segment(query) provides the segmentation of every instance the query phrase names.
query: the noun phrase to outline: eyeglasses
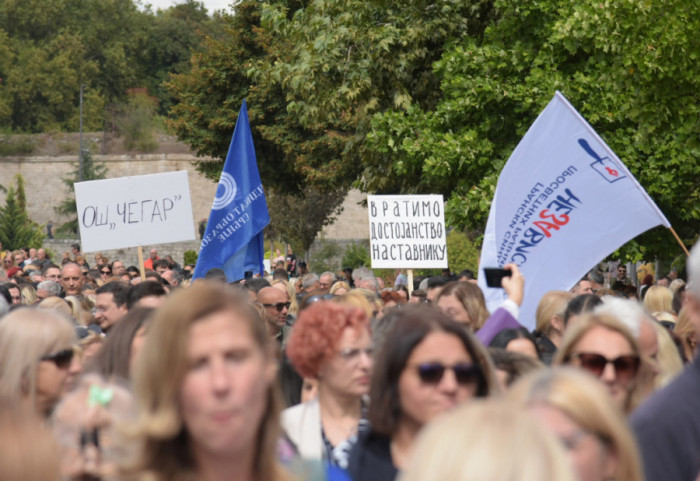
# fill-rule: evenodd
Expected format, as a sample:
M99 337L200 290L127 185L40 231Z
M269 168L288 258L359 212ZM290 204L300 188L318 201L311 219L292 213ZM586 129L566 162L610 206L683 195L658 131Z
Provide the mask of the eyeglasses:
M48 355L43 356L39 359L42 361L50 361L54 363L58 369L66 369L70 366L74 353L73 349L66 349L56 353Z
M573 353L572 357L578 359L581 367L597 377L601 377L605 368L609 363L613 365L618 379L621 383L627 383L636 376L640 363L640 358L635 355L626 355L620 356L614 359L609 359L602 355L595 353Z
M278 303L272 304L267 304L263 303L262 305L267 308L272 307L273 307L279 312L286 308L289 309L289 308L291 304L290 302L282 302Z
M444 374L447 369L451 369L458 384L462 386L467 386L474 385L480 382L483 376L481 368L477 365L465 363L459 363L452 366L446 366L443 364L435 362L431 363L418 364L416 367L419 377L423 383L427 384L436 385L440 383L443 378Z
M107 270L102 270L99 272L103 275L107 275L111 274L111 271Z
M347 362L354 362L360 359L361 354L364 353L367 357L371 358L373 354L373 348L371 347L362 349L360 348L350 348L344 349L340 351L340 356Z

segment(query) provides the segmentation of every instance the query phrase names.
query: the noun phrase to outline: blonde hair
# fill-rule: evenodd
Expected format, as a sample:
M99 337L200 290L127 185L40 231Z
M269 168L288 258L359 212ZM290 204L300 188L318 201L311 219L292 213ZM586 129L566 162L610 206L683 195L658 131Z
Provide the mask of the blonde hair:
M58 313L64 317L72 319L72 309L69 303L63 299L55 296L51 296L44 299L36 305L40 310L44 310L51 311Z
M334 283L333 284L329 289L329 293L335 295L335 291L336 292L341 289L344 289L349 292L351 288L350 287L348 283L344 281L338 281Z
M674 333L678 336L681 341L682 348L685 355L686 361L692 361L695 356L697 343L696 338L696 330L689 314L688 308L684 307L680 311L677 323L675 324Z
M660 286L651 286L647 291L644 298L643 303L644 308L649 312L666 312L673 313L673 293L668 287Z
M409 464L399 477L399 481L423 481L427 479L435 479L457 481L541 481L545 480L572 481L576 478L563 447L555 437L529 415L512 403L502 400L475 400L458 407L429 424L419 435Z
M478 286L470 282L453 281L443 286L436 298L436 303L440 298L452 295L462 304L469 317L469 325L474 332L477 332L484 324L490 315L486 305L483 293Z
M27 308L19 308L4 316L0 322L0 396L12 400L19 401L29 398L32 406L36 406L37 375L39 364L43 356L53 354L66 349L72 349L75 342L75 333L73 327L69 321L58 314L50 311Z
M20 288L22 299L22 304L29 305L36 303L37 297L36 293L36 289L31 285L25 285Z
M656 333L658 342L658 349L657 360L660 370L655 379L655 388L658 389L666 385L676 377L683 369L683 363L677 347L670 334L666 328L657 322L651 323Z
M264 321L243 294L236 292L232 288L202 279L186 289L177 289L154 314L144 346L139 357L133 377L136 400L140 410L138 419L132 428L131 437L141 445L139 454L131 461L122 465L122 474L131 478L167 480L189 479L195 472L196 468L189 454L189 441L186 429L181 418L178 403L178 395L188 367L187 350L191 326L203 318L222 311L237 313L247 323L255 342L270 362L274 362L274 350ZM276 459L276 446L280 430L279 421L281 399L276 385L272 382L267 389L266 409L259 428L255 456L253 462L254 478L261 481L271 481L281 479L285 476Z
M565 312L569 301L575 297L572 293L565 291L549 291L541 298L536 311L536 332L543 335L549 335L551 328L551 319L556 316L562 320L562 327Z
M626 326L615 317L607 314L598 313L586 315L572 326L568 327L552 365L565 365L570 363L574 348L588 332L597 327L601 327L618 333L624 337L629 343L634 355L641 357L641 351L637 340ZM648 386L641 386L640 380L642 373L640 369L635 380L632 384L627 397L624 408L628 413L633 410L632 401L638 390L644 392ZM646 366L643 362L641 366Z
M284 285L286 291L290 302L290 306L288 310L288 313L295 316L298 315L299 307L296 295L296 291L293 284L283 279L278 279L272 281L271 285L280 284Z
M92 307L88 298L84 295L80 296L66 296L65 300L69 305L71 309L71 315L80 325L87 325L90 320Z
M375 313L380 311L384 305L379 298L371 290L360 288L356 288L343 295L334 299L337 302L342 304L361 308L367 315L371 319L377 316Z
M508 394L508 398L522 405L533 406L541 405L553 407L564 414L584 430L597 436L618 458L618 467L614 477L615 481L643 481L643 475L639 455L634 438L626 422L624 415L614 403L604 386L587 373L571 367L557 367L552 369L540 370L528 374L514 384Z

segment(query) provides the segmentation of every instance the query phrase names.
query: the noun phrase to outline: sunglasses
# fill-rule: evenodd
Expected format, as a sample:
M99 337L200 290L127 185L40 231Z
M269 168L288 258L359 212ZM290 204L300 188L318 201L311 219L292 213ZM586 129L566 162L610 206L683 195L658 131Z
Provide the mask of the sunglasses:
M444 374L447 369L451 369L458 384L462 386L468 386L475 385L481 381L482 377L482 371L480 367L474 364L460 363L453 366L446 366L440 363L432 362L434 363L426 363L417 365L416 367L419 377L423 383L427 384L436 385L440 383L443 378Z
M99 271L102 273L100 274L106 275L111 274L111 271L107 270Z
M50 361L54 363L58 369L66 369L70 366L74 353L73 349L66 349L50 355L43 356L39 359L42 361Z
M280 312L285 308L289 309L289 308L291 304L290 302L279 302L281 303L269 304L261 304L266 308L270 307L274 307L278 312Z
M594 353L573 353L572 357L578 359L581 367L597 377L601 377L608 363L613 364L618 380L622 383L627 383L635 377L638 371L640 364L640 358L635 355L626 355L620 356L614 359L609 359L602 355Z

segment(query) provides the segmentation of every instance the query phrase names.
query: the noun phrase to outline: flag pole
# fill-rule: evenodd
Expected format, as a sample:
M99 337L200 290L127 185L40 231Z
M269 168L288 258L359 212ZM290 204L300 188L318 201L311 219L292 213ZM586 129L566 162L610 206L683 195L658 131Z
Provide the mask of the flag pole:
M672 227L669 227L669 229L675 238L682 248L688 258L690 254L687 248L681 240L678 235Z

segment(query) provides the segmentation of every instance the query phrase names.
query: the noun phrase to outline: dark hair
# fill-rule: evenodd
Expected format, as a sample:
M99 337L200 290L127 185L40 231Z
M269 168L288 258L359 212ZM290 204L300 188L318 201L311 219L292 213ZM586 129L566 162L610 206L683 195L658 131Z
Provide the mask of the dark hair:
M598 270L595 269L590 271L588 275L588 279L592 282L603 285L604 281L604 277L602 273Z
M495 347L489 347L488 351L494 364L495 368L506 373L505 385L508 387L514 382L524 375L531 371L544 367L541 362L531 357L518 352L508 351L506 349Z
M132 342L136 334L149 320L154 308L139 307L130 311L117 322L111 330L109 336L96 355L88 361L87 371L96 372L108 378L115 376L123 380L130 379L129 369L130 363Z
M172 266L170 262L165 259L158 259L153 262L152 267L153 265L153 270L156 270L157 267L164 267L167 269L172 269Z
M510 342L517 339L527 339L532 343L539 360L541 356L537 343L531 334L523 327L515 328L505 329L499 332L490 342L489 347L501 348L507 350L507 347Z
M464 269L466 270L461 271L458 276L459 278L466 277L467 280L471 280L475 279L473 271L469 269Z
M225 273L223 269L219 268L211 268L204 274L204 279L211 280L227 282L227 278Z
M143 281L131 288L127 298L127 308L130 310L140 299L151 296L165 296L167 293L162 284L154 281L150 281Z
M443 286L449 283L450 279L448 277L444 276L435 276L429 278L427 284L427 288L428 290Z
M273 281L278 279L285 280L289 280L288 272L284 269L277 269L273 271L272 277Z
M416 289L412 291L411 290L410 297L414 297L419 298L422 300L420 301L425 301L427 297L427 292L424 290L418 289Z
M265 278L261 277L256 277L258 278L253 277L246 280L245 284L248 289L251 290L257 294L262 288L266 287L270 287L272 285Z
M10 292L9 291L10 287L17 287L17 286L9 282L4 282L0 284L0 295L6 299L8 306L12 306L12 296Z
M130 285L122 281L111 281L113 282L108 282L100 287L95 291L96 294L111 293L113 296L113 300L117 307L123 306L127 303L129 294L132 288Z
M482 368L482 374L475 395L479 397L487 396L491 390L491 366L488 356L474 336L466 331L463 326L453 321L445 314L434 306L422 304L406 306L400 310L394 324L387 333L383 346L376 361L370 389L370 403L368 417L373 430L388 437L395 433L401 414L399 391L399 380L414 349L432 332L443 332L453 335L459 339L475 364Z
M564 315L564 325L567 325L569 320L572 316L579 315L583 313L591 312L599 305L603 303L601 299L597 296L592 294L584 294L575 297L568 303Z

